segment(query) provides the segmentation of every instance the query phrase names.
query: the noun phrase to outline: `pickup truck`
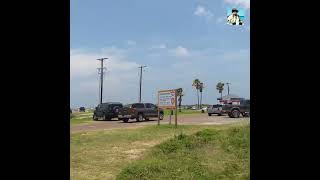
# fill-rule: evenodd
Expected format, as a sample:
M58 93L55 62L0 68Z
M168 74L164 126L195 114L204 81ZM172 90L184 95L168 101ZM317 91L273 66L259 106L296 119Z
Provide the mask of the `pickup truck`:
M144 120L142 119L148 120L152 117L158 117L158 108L156 105L149 103L133 103L135 104L130 104L126 105L122 108L119 111L118 118L119 120L123 120L123 122L128 122L129 119L136 119L137 122L142 121ZM161 109L159 109L160 113L159 119L162 120L164 116L164 111Z
M244 117L249 117L250 115L250 100L241 100L240 103L240 105L228 104L222 106L222 110L225 114L226 112L230 118L239 118L241 114Z

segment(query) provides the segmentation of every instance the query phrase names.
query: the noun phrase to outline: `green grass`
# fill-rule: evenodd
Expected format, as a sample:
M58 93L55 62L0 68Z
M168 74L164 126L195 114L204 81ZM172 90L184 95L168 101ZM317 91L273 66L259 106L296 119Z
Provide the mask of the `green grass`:
M80 124L91 123L93 122L92 118L92 114L94 113L86 112L75 112L71 114L70 115L70 124L71 126L74 125Z
M71 125L83 124L92 123L93 121L93 119L91 118L85 118L81 119L77 118L73 118L71 119L70 120L70 125L73 126Z
M195 110L186 110L182 109L180 113L178 109L178 115L184 115L184 114L188 115L195 114L201 114L201 111ZM164 115L170 115L171 110L164 110ZM174 116L175 111L174 109L173 114Z
M248 125L221 130L213 129L207 129L200 131L193 135L189 135L181 134L168 141L154 147L152 151L145 157L141 160L134 162L122 171L116 178L120 180L125 179L180 179L249 179L250 173L249 169L250 149L250 127Z
M154 154L157 157L161 157L151 152L157 152L158 144L176 136L180 134L187 135L193 134L199 131L207 128L212 129L225 129L236 125L206 126L202 126L180 125L176 130L174 126L166 125L162 125L160 126L150 126L133 129L117 129L105 131L100 131L71 134L70 145L70 154L71 156L70 161L71 179L115 179L117 175L121 172L119 178L129 175L126 170L131 169L134 163L143 164L148 158ZM127 169L123 171L124 167Z

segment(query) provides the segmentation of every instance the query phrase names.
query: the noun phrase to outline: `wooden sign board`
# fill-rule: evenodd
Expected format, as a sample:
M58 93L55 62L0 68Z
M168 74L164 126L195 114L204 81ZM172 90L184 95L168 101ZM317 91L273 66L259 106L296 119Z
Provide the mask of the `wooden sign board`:
M158 107L164 109L169 109L173 110L176 109L177 105L176 101L177 99L176 94L176 90L161 90L163 91L158 91Z
M164 109L176 110L175 111L175 126L177 129L177 93L176 89L172 90L166 90L158 91L158 116L159 118L160 113L159 108ZM158 118L158 125L160 125L160 119Z

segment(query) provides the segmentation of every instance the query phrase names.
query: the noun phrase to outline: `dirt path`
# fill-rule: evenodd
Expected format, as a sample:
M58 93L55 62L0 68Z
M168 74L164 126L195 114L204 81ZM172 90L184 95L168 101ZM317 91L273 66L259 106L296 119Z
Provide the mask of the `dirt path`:
M82 124L71 126L70 131L70 133L83 132L87 131L104 130L122 128L136 128L148 125L153 125L157 124L157 122L156 118L155 118L148 121L136 122L135 119L131 120L127 123L122 123L124 122L116 120L108 121L95 121L89 124ZM190 125L206 125L225 124L238 122L243 121L247 121L251 119L249 118L230 118L227 116L217 116L215 115L209 116L205 113L203 114L182 115L178 116L178 126L179 124ZM163 120L159 123L163 124L168 124L169 122L169 116L165 116L164 120ZM172 116L172 124L174 124L174 116Z

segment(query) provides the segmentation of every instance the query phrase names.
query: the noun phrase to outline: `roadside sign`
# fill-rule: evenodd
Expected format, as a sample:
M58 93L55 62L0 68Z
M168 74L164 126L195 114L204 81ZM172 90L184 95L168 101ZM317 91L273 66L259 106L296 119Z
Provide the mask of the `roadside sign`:
M175 89L171 90L166 90L158 91L158 117L159 117L160 113L159 108L166 109L175 110L175 126L177 129L177 90ZM158 118L158 125L160 125L160 119ZM171 123L171 113L170 115L170 125Z
M163 91L158 91L158 107L164 109L172 109L170 110L176 109L176 90L161 90Z

